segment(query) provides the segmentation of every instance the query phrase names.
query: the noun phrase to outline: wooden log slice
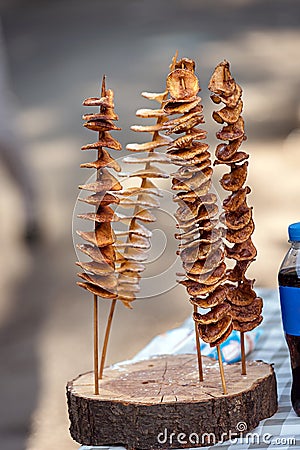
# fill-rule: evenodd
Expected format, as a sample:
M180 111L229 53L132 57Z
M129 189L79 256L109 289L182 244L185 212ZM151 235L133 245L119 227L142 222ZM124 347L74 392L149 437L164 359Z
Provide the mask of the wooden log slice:
M223 433L232 433L232 438L240 436L241 431L249 431L257 426L260 420L271 416L277 411L277 395L275 374L272 366L260 361L247 362L247 375L242 377L240 364L225 365L225 374L228 391L228 395L223 395L219 371L218 362L203 356L204 382L198 382L197 361L196 355L183 355L166 355L135 363L120 364L105 369L103 378L100 382L100 395L93 395L93 373L86 373L68 383L67 391L71 436L81 444L93 446L102 445L121 445L129 449L141 450L175 448L197 447L214 444L221 440Z

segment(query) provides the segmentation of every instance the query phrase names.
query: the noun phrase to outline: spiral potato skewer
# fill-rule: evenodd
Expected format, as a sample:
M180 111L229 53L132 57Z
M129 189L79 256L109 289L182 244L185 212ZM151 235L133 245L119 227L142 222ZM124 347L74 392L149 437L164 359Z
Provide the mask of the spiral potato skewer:
M226 123L216 135L219 140L228 142L222 143L217 146L215 154L216 158L215 164L223 164L230 167L230 172L223 175L220 181L221 186L227 191L232 192L223 202L224 212L220 218L224 225L224 236L229 244L225 246L226 257L235 261L235 267L227 271L227 278L232 283L227 283L227 300L231 306L230 314L233 320L233 328L241 332L242 347L244 338L243 333L252 330L261 323L262 319L261 315L263 303L261 298L257 297L253 287L254 281L246 278L245 273L250 264L255 260L257 252L251 238L254 231L254 224L252 216L252 208L247 205L247 196L251 191L250 187L245 185L248 169L248 160L249 156L246 152L240 151L240 147L246 138L244 130L244 121L241 115L243 104L241 99L242 91L241 87L236 83L231 74L228 61L223 61L216 68L211 78L209 88L213 93L211 97L214 103L218 104L222 102L226 105L220 110L212 112L215 121L221 124Z

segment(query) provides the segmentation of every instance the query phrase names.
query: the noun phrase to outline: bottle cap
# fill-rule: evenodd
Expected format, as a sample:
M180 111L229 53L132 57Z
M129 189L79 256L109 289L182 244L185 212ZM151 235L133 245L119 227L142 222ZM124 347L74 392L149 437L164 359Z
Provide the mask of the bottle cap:
M298 223L294 223L290 225L289 225L288 229L289 239L291 241L299 241L300 243L300 222L296 222Z

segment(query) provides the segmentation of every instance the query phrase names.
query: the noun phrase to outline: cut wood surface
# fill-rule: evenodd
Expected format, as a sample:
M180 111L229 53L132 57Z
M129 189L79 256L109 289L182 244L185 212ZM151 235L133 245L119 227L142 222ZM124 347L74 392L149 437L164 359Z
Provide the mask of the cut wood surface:
M116 365L105 369L103 377L99 384L100 395L94 395L93 372L83 374L68 384L67 389L71 435L77 442L87 445L122 445L130 449L149 449L197 447L214 443L221 439L222 433L241 431L238 424L245 423L244 431L249 431L258 425L259 421L274 414L277 409L276 379L272 366L260 361L247 362L247 375L242 377L240 364L224 365L228 394L223 396L218 362L209 358L203 357L203 366L204 382L199 382L198 368L196 355L161 355L144 361Z

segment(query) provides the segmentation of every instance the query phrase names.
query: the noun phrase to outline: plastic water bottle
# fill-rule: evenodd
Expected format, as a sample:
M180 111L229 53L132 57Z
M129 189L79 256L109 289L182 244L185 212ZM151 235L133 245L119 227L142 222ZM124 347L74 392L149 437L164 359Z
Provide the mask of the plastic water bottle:
M300 415L300 222L290 225L288 229L289 241L291 245L281 265L278 276L280 297L282 317L283 326L287 343L289 349L292 372L292 378L291 400L294 410L299 417Z

